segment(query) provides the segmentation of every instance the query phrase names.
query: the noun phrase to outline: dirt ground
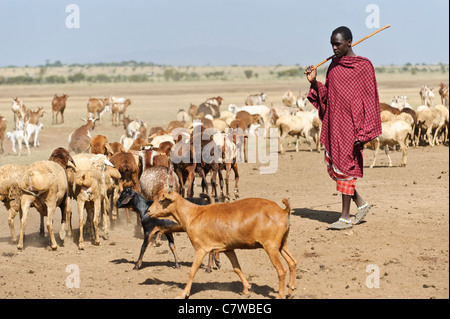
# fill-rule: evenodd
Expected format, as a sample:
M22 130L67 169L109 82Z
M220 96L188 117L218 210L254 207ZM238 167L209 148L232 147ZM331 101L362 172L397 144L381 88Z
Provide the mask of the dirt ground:
M252 163L240 164L240 198L261 197L272 200L283 206L280 199L288 197L292 209L291 224L288 245L297 261L295 299L320 298L449 298L449 146L409 148L407 168L400 167L401 152L391 152L394 167L388 168L385 154L381 151L375 168L369 168L374 152L368 149L364 151L365 159L364 178L357 181L357 189L368 202L374 205L364 223L344 231L327 231L327 226L339 218L341 201L334 184L328 175L323 160L323 153L310 152L304 144L298 153L291 145L285 155L278 156L278 168L275 174L261 175L259 169L266 164ZM108 241L102 238L100 247L87 242L84 252L77 249L78 222L73 220L74 238L66 237L64 243L56 236L59 246L56 251L47 250L48 237L39 237L39 217L35 210L29 214L24 252L18 252L10 237L5 206L0 205L0 262L0 298L172 298L179 294L186 283L194 252L186 233L175 234L175 241L182 268L175 269L172 255L165 239L159 247L148 247L142 267L139 271L133 270L143 239L134 233L135 218L131 226L126 224L124 214L120 213L121 220L112 227ZM250 297L240 295L242 285L225 256L221 256L222 267L210 273L205 272L206 261L195 277L190 299L261 298L275 298L278 290L277 274L267 255L262 249L236 251L242 269L252 286ZM27 163L46 158L55 147L67 145L67 137L73 128L80 125L79 118L85 116L85 102L90 90L107 95L108 88L97 87L85 89L65 87L61 89L70 95L65 124L51 125L50 107L43 119L45 127L41 134L41 147L32 151L31 155L18 158L12 154L9 141L4 142L7 154L0 155L0 165L14 162ZM160 112L167 106L173 117L180 105L186 107L192 97L201 103L202 97L215 96L218 90L225 98L227 103L242 103L248 88L229 84L226 89L212 86L202 90L189 86L177 93L171 88L175 103L168 106L163 102L168 91L155 92L149 100L142 87L115 89L133 96L137 106L140 101L151 101L140 109L130 109L131 114L143 113L150 127L164 117ZM12 124L11 97L19 95L37 105L42 101L50 100L54 93L53 88L23 87L9 90L0 89L0 115L6 114L10 129ZM118 139L124 130L112 127L108 114L104 124L96 129L92 134L104 134L110 139ZM291 82L265 86L280 96ZM395 87L384 88L381 82L380 96L402 95L402 90L394 91ZM71 287L71 278L79 271L79 288ZM142 111L147 105L160 105L153 114ZM60 229L59 210L53 223L56 235ZM419 91L415 85L407 87L413 92ZM19 232L19 218L15 219L15 228ZM73 203L72 207L76 217L76 207Z

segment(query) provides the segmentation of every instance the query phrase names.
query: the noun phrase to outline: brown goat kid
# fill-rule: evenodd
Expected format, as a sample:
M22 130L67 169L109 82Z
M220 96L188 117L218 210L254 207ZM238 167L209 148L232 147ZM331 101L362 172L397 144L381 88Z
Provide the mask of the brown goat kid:
M285 279L286 271L283 265L280 253L288 263L290 272L288 292L290 296L295 288L295 272L297 263L287 247L287 239L289 231L290 207L287 198L281 201L287 206L284 210L274 202L260 198L250 198L228 203L199 206L191 203L182 197L178 193L163 191L150 208L149 216L156 218L171 216L185 229L195 250L195 258L191 268L187 285L179 297L184 299L189 296L194 277L206 254L210 252L224 252L229 259L235 271L243 283L243 294L249 294L250 285L241 270L234 249L247 249L264 248L277 271L279 282L279 292L277 298L285 298Z
M63 96L57 96L56 93L52 101L52 124L58 124L58 114L60 114L61 119L61 123L64 123L64 113L66 106L66 101L69 96L66 94L61 95Z

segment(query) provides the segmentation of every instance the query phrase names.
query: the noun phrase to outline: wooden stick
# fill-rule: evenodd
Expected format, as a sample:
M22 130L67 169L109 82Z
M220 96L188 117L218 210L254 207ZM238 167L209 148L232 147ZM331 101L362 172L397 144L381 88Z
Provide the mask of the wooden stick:
M367 39L372 36L381 31L390 27L390 26L388 23L387 25L379 29L365 37L354 43L350 46L352 47ZM334 57L336 56L334 54L318 64L314 66L312 70L313 70L325 63ZM307 74L306 70L304 73L305 74Z

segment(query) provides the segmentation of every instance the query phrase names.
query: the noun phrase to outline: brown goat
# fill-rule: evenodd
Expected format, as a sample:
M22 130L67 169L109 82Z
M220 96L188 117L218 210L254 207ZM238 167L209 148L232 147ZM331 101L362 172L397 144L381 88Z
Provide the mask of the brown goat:
M69 96L66 94L61 95L63 96L57 96L56 93L52 101L52 124L58 124L58 114L60 114L61 118L61 123L64 123L64 113L66 106L66 101Z
M2 154L4 153L3 142L5 138L5 132L7 127L7 123L6 119L2 116L0 116L0 154Z
M274 202L266 199L258 198L250 198L228 203L199 206L191 203L177 193L165 191L161 192L149 210L149 217L159 218L171 216L185 229L195 250L195 257L190 272L188 281L185 288L179 297L184 298L189 297L190 292L194 277L204 258L210 252L224 252L229 259L234 270L242 281L244 287L243 294L249 294L250 285L242 272L234 249L248 249L263 248L267 253L278 274L279 282L279 292L277 298L285 298L285 281L286 271L283 265L280 253L288 263L290 272L288 292L290 296L295 288L295 272L297 263L287 247L287 240L289 229L290 207L287 199L281 200L287 208L283 209Z
M90 120L81 119L87 123L81 126L70 134L68 139L69 143L68 152L74 151L76 153L80 153L85 152L89 149L90 145L91 138L90 133L95 127L95 122L96 124L97 119L88 119Z
M107 158L110 158L114 153L111 147L108 142L106 136L100 135L96 135L91 139L90 143L91 153L94 154L102 154L107 156Z
M29 108L26 112L25 119L25 121L27 121L31 124L37 124L39 123L39 119L41 116L42 118L45 111L44 111L43 107L39 107L36 111L31 111Z
M101 99L97 98L89 98L87 102L87 107L88 117L96 118L99 122L99 123L103 122L101 120L102 115L106 108L106 106L110 104L110 99L108 98Z

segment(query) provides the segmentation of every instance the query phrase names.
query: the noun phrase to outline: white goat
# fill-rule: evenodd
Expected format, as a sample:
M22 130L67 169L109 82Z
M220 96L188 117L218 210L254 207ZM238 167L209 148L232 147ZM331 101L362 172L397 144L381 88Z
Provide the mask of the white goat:
M24 129L24 124L21 120L20 122L19 120L17 129L15 131L7 132L6 135L9 141L11 139L13 152L19 156L21 155L22 147L22 143L25 143L26 146L28 151L28 154L30 154L30 150L28 140L26 133ZM16 143L18 144L19 151L17 154Z

